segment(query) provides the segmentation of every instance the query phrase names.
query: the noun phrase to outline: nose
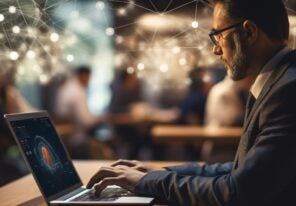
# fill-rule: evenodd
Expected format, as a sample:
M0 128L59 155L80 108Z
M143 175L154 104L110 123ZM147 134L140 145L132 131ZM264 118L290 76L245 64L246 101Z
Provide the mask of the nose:
M213 53L216 55L222 55L222 50L220 46L218 45L214 45L213 48Z

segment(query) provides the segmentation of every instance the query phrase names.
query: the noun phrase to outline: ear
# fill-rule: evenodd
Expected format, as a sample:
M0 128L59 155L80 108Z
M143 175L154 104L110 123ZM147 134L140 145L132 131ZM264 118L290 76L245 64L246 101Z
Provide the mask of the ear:
M245 20L247 21L244 21L243 26L244 31L245 29L247 39L250 44L252 44L257 40L258 36L259 29L256 24L249 20Z

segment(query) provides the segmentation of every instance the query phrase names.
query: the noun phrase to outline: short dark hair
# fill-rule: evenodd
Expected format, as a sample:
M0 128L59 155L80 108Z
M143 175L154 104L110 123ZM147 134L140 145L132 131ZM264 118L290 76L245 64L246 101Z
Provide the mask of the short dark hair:
M286 8L282 0L267 0L269 1L263 0L214 0L214 3L223 3L225 10L225 15L232 19L242 20L246 20L248 19L255 23L270 39L278 41L287 41L289 37L289 22Z
M89 66L83 65L79 66L75 68L75 73L76 75L87 74L91 74L91 70Z

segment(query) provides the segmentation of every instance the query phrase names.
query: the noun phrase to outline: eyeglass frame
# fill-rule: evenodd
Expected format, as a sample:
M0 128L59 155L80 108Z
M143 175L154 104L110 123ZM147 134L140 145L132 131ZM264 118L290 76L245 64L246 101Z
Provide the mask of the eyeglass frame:
M209 36L214 45L218 45L219 43L214 36L215 36L222 33L223 32L230 29L235 28L241 25L246 20L242 20L244 21L241 21L232 25L229 26L221 29L219 30L214 30L209 33Z

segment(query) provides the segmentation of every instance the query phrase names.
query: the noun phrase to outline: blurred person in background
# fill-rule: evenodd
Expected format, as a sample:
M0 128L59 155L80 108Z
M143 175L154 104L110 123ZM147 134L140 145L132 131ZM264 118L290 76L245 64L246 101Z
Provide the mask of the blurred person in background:
M12 69L3 69L4 71L6 70L6 72L2 72L0 75L0 83L1 95L2 103L4 106L6 112L9 113L14 113L29 112L36 111L37 109L30 105L28 102L22 95L17 88L16 88L14 79L15 73L15 69L11 68Z
M141 85L136 73L128 73L125 68L120 68L116 70L114 79L112 83L111 84L111 99L108 111L110 112L108 113L115 114L130 113L133 105L141 101L142 100L141 95Z
M134 158L146 159L150 159L150 149L148 149L150 144L150 139L148 129L145 123L146 117L145 112L146 108L142 101L141 92L141 83L138 78L136 73L129 73L125 67L120 67L115 70L115 75L110 87L112 92L111 97L110 104L108 108L108 113L112 119L110 123L111 123L114 129L115 133L115 139L114 144L117 156L117 157L122 158L129 158L136 159Z
M12 135L8 128L3 116L7 113L14 113L29 112L36 111L36 108L32 107L22 95L19 91L15 86L14 81L15 70L12 62L1 59L0 62L0 169L0 186L9 182L27 173L28 171L22 158L17 147Z
M245 113L245 108L249 91L251 84L251 78L247 78L239 81L233 81L227 74L224 79L212 87L209 93L206 104L205 126L214 127L223 127L242 126L243 124Z
M68 147L73 158L87 158L108 157L112 156L107 146L105 145L106 150L100 150L101 146L102 146L100 142L92 138L93 136L92 132L99 126L102 121L100 117L93 115L89 109L87 101L87 91L89 83L91 76L91 69L87 66L80 66L75 69L73 73L68 79L64 80L57 90L55 101L54 112L54 116L57 122L71 124L73 130L70 135L71 136L64 140ZM104 154L100 154L101 151Z
M80 66L75 69L72 76L71 76L61 84L57 91L55 107L55 117L56 117L62 120L69 121L74 124L75 130L74 135L71 141L74 144L79 144L85 140L88 133L95 125L99 123L99 118L93 115L89 109L87 101L87 91L89 83L91 76L91 71L89 67L85 66Z
M205 68L201 68L197 67L197 68L192 69L189 74L190 84L188 91L185 97L181 103L179 107L180 113L179 117L177 119L177 123L180 124L191 124L202 125L204 124L205 108L208 93L211 86L212 85L208 82L203 81L208 74Z
M208 96L206 106L205 122L205 126L210 128L225 127L242 127L243 125L247 100L252 79L249 77L239 81L233 81L230 76L231 75L227 73L223 80L214 85L211 89ZM232 160L235 154L237 146L236 144L229 144L215 145L213 141L208 140L203 143L201 151L201 156L203 160L209 163L217 162L224 162Z
M195 67L189 72L188 77L190 83L184 98L182 100L178 107L179 113L175 123L182 125L195 125L201 126L204 124L205 110L206 102L208 93L211 86L211 81L205 81L210 75L206 68L202 67ZM182 147L179 145L175 147L166 148L169 154L174 154L175 160L181 160L192 161L200 158L200 146L192 144L187 144ZM173 156L171 155L165 155L168 156Z

